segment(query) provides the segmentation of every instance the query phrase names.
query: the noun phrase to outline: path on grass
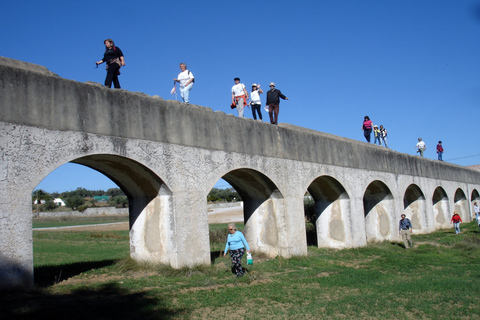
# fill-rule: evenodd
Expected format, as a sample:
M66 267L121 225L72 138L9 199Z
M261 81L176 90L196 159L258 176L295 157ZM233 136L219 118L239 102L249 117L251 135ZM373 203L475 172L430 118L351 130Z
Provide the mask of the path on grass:
M33 230L38 231L116 231L129 230L129 222L115 222L113 223L107 223L84 225L69 226L55 227L37 228L33 228ZM208 213L208 223L211 224L225 223L236 222L243 222L243 208L238 206L235 207L219 208L210 209Z

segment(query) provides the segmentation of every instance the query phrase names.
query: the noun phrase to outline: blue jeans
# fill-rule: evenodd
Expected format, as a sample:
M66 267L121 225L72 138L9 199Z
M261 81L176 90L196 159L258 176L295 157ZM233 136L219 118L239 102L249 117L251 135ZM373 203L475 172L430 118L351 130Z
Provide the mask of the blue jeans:
M374 144L376 144L378 140L378 146L379 145L381 145L380 136L375 136L374 140Z
M443 161L442 157L443 153L444 152L438 152L438 160Z
M387 139L387 137L381 137L382 140L385 147L388 148Z
M453 223L456 235L457 234L461 233L460 232L460 222L455 222L457 223Z
M364 129L364 135L368 143L370 143L371 137L372 128L368 129Z
M251 104L253 118L256 120L257 120L256 113L258 113L259 119L262 120L261 108L261 104Z
M193 86L193 82L190 83L190 84L185 87L180 87L180 91L181 95L182 98L185 103L189 103L189 92L192 88Z

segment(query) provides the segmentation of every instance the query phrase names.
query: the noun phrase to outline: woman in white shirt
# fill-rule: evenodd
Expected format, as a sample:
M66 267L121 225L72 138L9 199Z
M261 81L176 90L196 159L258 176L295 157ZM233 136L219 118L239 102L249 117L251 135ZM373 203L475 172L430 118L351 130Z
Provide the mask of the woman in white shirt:
M254 119L257 120L256 113L258 113L259 119L261 122L262 120L261 107L261 103L260 94L264 91L260 88L260 84L254 84L256 83L252 84L252 90L250 96L251 100L250 104L252 109L252 114Z

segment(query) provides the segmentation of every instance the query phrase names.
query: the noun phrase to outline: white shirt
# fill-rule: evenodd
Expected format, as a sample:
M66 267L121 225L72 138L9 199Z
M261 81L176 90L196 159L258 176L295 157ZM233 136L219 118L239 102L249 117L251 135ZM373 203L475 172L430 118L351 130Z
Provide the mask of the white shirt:
M240 83L235 85L232 87L232 93L234 93L234 96L241 96L245 94L244 92L245 88L244 84Z
M419 150L425 150L425 143L422 139L422 141L418 142L416 146L416 148L417 146Z
M179 74L177 78L180 82L180 86L183 87L185 87L185 83L190 79L195 77L193 75L189 70L185 70Z
M257 90L253 91L252 91L250 95L251 100L251 104L261 104L261 100L260 98L259 91Z

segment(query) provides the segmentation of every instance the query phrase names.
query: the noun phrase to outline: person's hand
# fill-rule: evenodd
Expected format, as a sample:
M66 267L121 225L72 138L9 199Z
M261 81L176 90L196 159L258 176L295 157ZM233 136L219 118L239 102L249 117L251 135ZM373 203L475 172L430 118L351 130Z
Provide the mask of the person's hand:
M247 250L247 253L250 253L250 250Z
M122 66L125 66L126 65L124 61L121 62Z
M226 254L226 253L224 253L223 255L225 258Z

